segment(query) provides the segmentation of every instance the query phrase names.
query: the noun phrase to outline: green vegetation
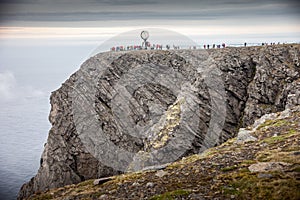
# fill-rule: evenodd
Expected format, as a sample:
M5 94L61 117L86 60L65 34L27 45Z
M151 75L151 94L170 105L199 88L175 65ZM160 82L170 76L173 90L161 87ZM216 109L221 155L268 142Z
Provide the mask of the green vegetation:
M278 119L274 120L267 120L262 124L258 127L258 130L260 130L264 128L267 128L271 126L272 127L278 127L287 126L291 124L291 122L285 119L277 120Z
M238 168L239 167L235 165L233 166L226 167L221 169L221 171L225 172L234 170Z
M174 190L176 191L167 192L163 194L157 195L156 195L150 198L150 200L172 200L176 197L177 198L182 197L186 197L192 192L188 190Z
M38 196L33 198L32 200L46 200L53 199L53 196L50 194L49 194L45 193L47 194L42 194Z
M253 160L243 160L241 164L242 165L249 165L254 164L257 162Z
M264 142L268 144L275 144L279 142L283 141L289 137L297 133L296 130L290 129L287 134L283 134L278 136L269 137L261 141L262 142Z
M217 178L221 179L225 183L220 188L225 195L225 196L229 198L233 195L238 199L276 199L280 200L281 199L300 199L299 181L283 174L278 172L268 173L271 174L270 178L259 178L258 174L255 173L245 172L242 173L236 173L224 174Z

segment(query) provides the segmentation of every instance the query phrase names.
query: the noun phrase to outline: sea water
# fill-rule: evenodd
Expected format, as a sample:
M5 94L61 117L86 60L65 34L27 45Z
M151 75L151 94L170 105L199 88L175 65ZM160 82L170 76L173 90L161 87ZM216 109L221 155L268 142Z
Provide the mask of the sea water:
M49 101L47 96L35 96L12 101L0 104L1 105L0 114L0 163L0 199L16 199L16 196L22 184L31 179L38 170L40 157L42 152L44 142L46 142L47 132L50 127L47 117L49 110Z
M30 43L30 45L18 44L0 40L0 142L0 200L15 200L22 184L27 182L37 173L40 163L40 158L51 126L48 119L50 108L50 99L51 92L55 90L73 73L78 69L81 64L95 47L87 46L70 46L55 45L45 46L34 43Z

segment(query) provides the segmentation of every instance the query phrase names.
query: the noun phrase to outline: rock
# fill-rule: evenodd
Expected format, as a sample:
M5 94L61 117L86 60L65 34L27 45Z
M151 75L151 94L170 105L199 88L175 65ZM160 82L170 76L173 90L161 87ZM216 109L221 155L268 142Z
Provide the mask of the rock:
M189 199L199 200L203 200L207 199L203 197L202 194L191 194L187 197L189 197Z
M143 171L150 170L159 170L164 169L171 163L168 163L161 165L148 166L144 168L143 167Z
M154 187L154 183L152 182L148 182L146 185L146 187L150 188Z
M257 139L257 138L251 135L251 131L247 130L243 128L241 128L238 133L236 143L240 143L252 141L256 141Z
M283 171L285 167L290 165L289 163L281 162L261 162L259 163L253 164L248 167L248 168L250 171L251 172L262 172L279 171Z
M168 174L168 172L161 170L160 170L156 172L155 175L156 176L160 178Z
M265 114L281 111L299 104L299 69L293 58L299 57L299 45L278 45L269 47L231 48L204 50L137 51L100 53L84 62L78 71L73 74L60 88L52 93L50 98L51 108L49 119L52 126L42 155L40 167L36 175L27 183L23 185L17 199L23 199L38 191L43 191L99 177L106 177L126 172L128 168L137 171L145 169L150 166L161 166L188 155L202 152L210 147L216 146L235 136L239 128L248 126Z
M137 182L135 182L131 185L134 187L141 185Z
M260 173L256 176L259 178L271 178L274 176L272 174Z
M111 177L104 177L106 178L102 178L94 180L93 184L96 185L100 185L111 180L113 180L113 178Z
M108 196L109 195L104 194L100 196L99 199L101 200L105 200L109 199Z

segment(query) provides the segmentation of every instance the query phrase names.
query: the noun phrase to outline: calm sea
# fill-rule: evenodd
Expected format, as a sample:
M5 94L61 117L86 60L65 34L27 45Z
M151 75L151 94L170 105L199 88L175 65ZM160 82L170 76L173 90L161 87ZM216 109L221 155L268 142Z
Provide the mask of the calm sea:
M30 97L6 102L5 105L1 104L0 115L0 178L0 199L15 199L19 189L24 182L29 180L36 173L39 166L39 159L42 152L44 142L46 141L47 133L50 127L47 117L49 110L48 96L37 96L35 97Z
M91 46L74 46L50 45L46 46L34 44L30 45L16 44L9 42L0 40L0 200L12 200L16 198L18 192L23 183L27 182L36 174L39 167L40 157L42 153L44 144L46 141L50 125L48 118L50 107L49 99L51 92L57 89L71 74L77 70L82 63L95 47Z

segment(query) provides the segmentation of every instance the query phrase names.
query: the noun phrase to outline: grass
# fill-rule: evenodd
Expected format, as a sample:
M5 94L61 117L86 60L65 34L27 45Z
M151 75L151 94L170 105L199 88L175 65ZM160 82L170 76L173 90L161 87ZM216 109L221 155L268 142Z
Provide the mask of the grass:
M289 122L289 121L285 119L280 119L282 120L267 120L262 124L258 127L258 130L265 129L271 126L274 127L279 127L286 126L291 124L291 122Z
M244 165L249 165L257 163L256 161L252 160L243 160L241 164Z
M191 192L192 191L186 190L178 189L180 190L176 190L169 192L163 193L165 194L156 195L150 198L150 200L172 200L179 197L184 197L188 196Z
M50 194L42 194L38 196L33 198L33 200L48 200L53 198L54 197Z
M233 166L226 167L221 169L221 171L225 172L234 170L238 168L239 167L235 165Z
M282 141L286 140L287 138L296 134L297 134L297 131L293 129L290 129L288 132L288 133L282 135L270 137L266 138L260 142L264 142L268 144L275 144Z
M267 143L268 144L274 144L284 140L286 138L283 136L272 136L274 137L270 137L263 140L263 142Z
M233 194L238 199L296 199L300 199L300 193L299 186L300 186L299 182L292 178L278 172L272 173L272 177L276 178L268 178L264 179L258 178L256 173L245 172L239 173L233 173L222 175L218 178L221 178L224 184L220 187L223 193L229 199Z

